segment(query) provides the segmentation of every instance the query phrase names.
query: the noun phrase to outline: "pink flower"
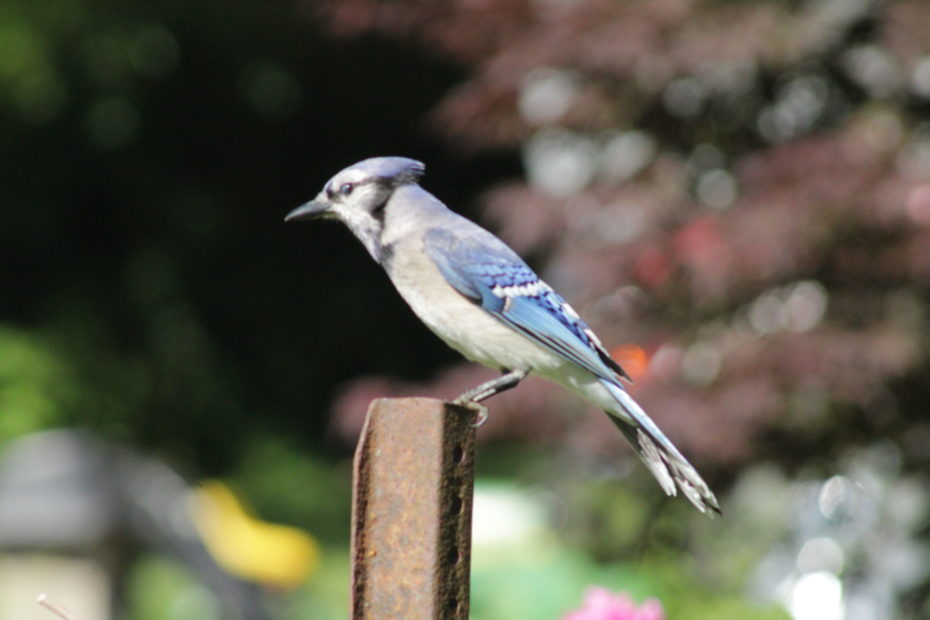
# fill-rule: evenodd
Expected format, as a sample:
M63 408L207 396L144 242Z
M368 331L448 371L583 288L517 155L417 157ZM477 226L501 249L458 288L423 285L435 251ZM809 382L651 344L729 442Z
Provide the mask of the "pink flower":
M616 593L601 587L589 587L585 594L583 608L568 613L560 620L666 620L660 602L655 599L648 599L638 608L629 595L624 592Z

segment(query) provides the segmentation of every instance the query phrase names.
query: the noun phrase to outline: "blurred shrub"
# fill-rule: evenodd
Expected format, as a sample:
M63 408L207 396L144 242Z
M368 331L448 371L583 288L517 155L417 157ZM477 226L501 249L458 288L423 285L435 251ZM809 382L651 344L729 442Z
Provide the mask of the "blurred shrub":
M65 422L74 411L74 402L77 392L76 380L66 362L42 337L35 333L0 324L0 445L11 439L59 425Z

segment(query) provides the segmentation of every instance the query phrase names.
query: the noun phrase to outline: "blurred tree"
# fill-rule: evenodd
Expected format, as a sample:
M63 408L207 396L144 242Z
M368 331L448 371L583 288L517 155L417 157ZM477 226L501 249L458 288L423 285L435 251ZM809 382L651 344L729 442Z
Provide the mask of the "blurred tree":
M521 149L525 175L488 191L482 202L485 220L519 251L541 265L540 272L592 325L620 361L640 370L631 391L705 473L717 464L717 486L750 461L775 460L794 474L812 468L834 477L838 463L869 447L880 437L895 440L907 471L925 473L930 462L930 311L930 4L919 0L857 1L706 0L446 1L328 0L314 5L346 38L371 33L420 42L423 47L468 69L467 77L432 110L433 124L459 149ZM567 417L585 405L544 384L500 396L483 438L519 437L558 447L565 457L549 467L547 482L565 498L577 497L568 467L596 471L615 461L618 441L603 416ZM629 500L614 492L572 509L573 535L597 557L629 557L639 543L654 557L658 548L676 548L687 538L670 510L629 525ZM869 618L925 616L929 584L923 572L902 588L886 570L870 591L872 570L848 544L849 565L823 581L844 590L834 601ZM465 365L424 386L375 377L350 385L336 405L339 431L351 438L359 426L363 400L384 392L454 394L485 375ZM762 541L743 554L717 553L705 539L700 575L738 584L733 575L761 562ZM805 580L787 570L759 576L771 593L780 582L786 607L804 617ZM925 530L908 541L915 557L926 555ZM757 542L778 534L777 529L756 531ZM692 597L680 601L699 617ZM915 564L896 560L897 572ZM821 588L807 598L825 601Z
M10 439L60 424L64 421L63 411L77 389L74 378L64 364L48 346L30 333L0 325L0 418L0 445Z
M451 141L474 149L521 148L527 178L496 187L483 200L486 217L516 249L539 259L545 277L575 305L609 344L638 343L649 364L633 389L647 410L700 461L734 464L752 454L797 462L800 452L826 459L875 434L896 436L907 445L912 464L930 461L928 442L905 439L930 433L926 406L908 410L905 403L927 401L928 327L927 307L930 277L930 126L922 121L930 107L930 6L920 2L806 2L705 0L533 2L447 0L439 3L353 1L323 3L333 29L348 36L371 32L416 39L469 69L469 77L437 105L432 118ZM552 431L552 426L526 425L541 403L523 395L500 400L497 426L501 433ZM599 421L572 423L567 444L584 453L613 450L616 444ZM472 375L452 373L435 391L451 394ZM349 392L341 410L358 401Z
M346 240L325 230L313 237L280 221L288 210L314 194L333 168L373 154L407 154L438 162L448 156L420 120L461 75L461 69L377 38L349 44L332 40L314 19L300 19L306 12L288 1L163 3L10 0L0 8L0 238L0 323L11 326L0 338L0 353L10 366L30 341L40 343L71 381L72 393L30 422L4 415L4 434L69 422L175 454L195 469L227 471L251 445L255 431L294 436L303 444L322 448L328 395L341 378L375 369L419 377L439 359L453 359L406 311L376 269ZM464 198L501 174L494 157L457 164L461 177L438 174L432 180ZM400 323L417 347L391 347L382 326ZM366 321L372 307L379 309L379 322Z

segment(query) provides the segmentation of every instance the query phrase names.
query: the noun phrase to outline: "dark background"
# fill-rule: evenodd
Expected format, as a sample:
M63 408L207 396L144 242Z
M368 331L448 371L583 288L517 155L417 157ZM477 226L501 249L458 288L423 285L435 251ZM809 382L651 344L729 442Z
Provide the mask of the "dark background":
M424 118L461 76L463 70L381 37L346 42L326 35L322 25L281 2L262 5L232 2L150 6L120 3L87 5L80 25L56 20L52 3L43 19L62 30L42 33L66 93L53 117L26 123L8 101L4 113L2 212L3 317L11 324L41 333L86 389L60 417L151 448L184 451L192 467L218 473L230 468L248 433L258 430L290 436L303 445L323 448L327 405L338 382L356 374L378 372L419 379L454 357L409 314L376 267L342 228L283 225L283 214L314 195L332 174L358 159L381 154L402 154L429 162L428 187L464 211L474 208L475 196L490 183L520 173L514 151L466 157L442 141ZM175 38L158 76L146 75L133 66L133 44L154 28ZM111 145L88 129L95 106L103 105L103 135L125 112L131 127Z

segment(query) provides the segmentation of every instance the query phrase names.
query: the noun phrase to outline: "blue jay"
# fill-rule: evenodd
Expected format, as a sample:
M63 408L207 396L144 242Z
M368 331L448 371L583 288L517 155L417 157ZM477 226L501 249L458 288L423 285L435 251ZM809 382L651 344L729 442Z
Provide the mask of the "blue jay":
M363 160L337 173L314 199L288 213L286 221L322 218L341 220L361 242L375 261L382 266L398 291L415 313L442 340L470 360L501 371L503 375L467 391L454 401L480 412L486 411L480 402L517 384L531 372L557 383L601 407L629 441L668 495L675 495L678 488L702 512L720 512L717 500L702 478L623 387L621 380L630 378L608 354L590 328L561 296L540 279L513 250L491 233L447 208L444 204L417 184L425 171L423 163L403 157L380 157Z

